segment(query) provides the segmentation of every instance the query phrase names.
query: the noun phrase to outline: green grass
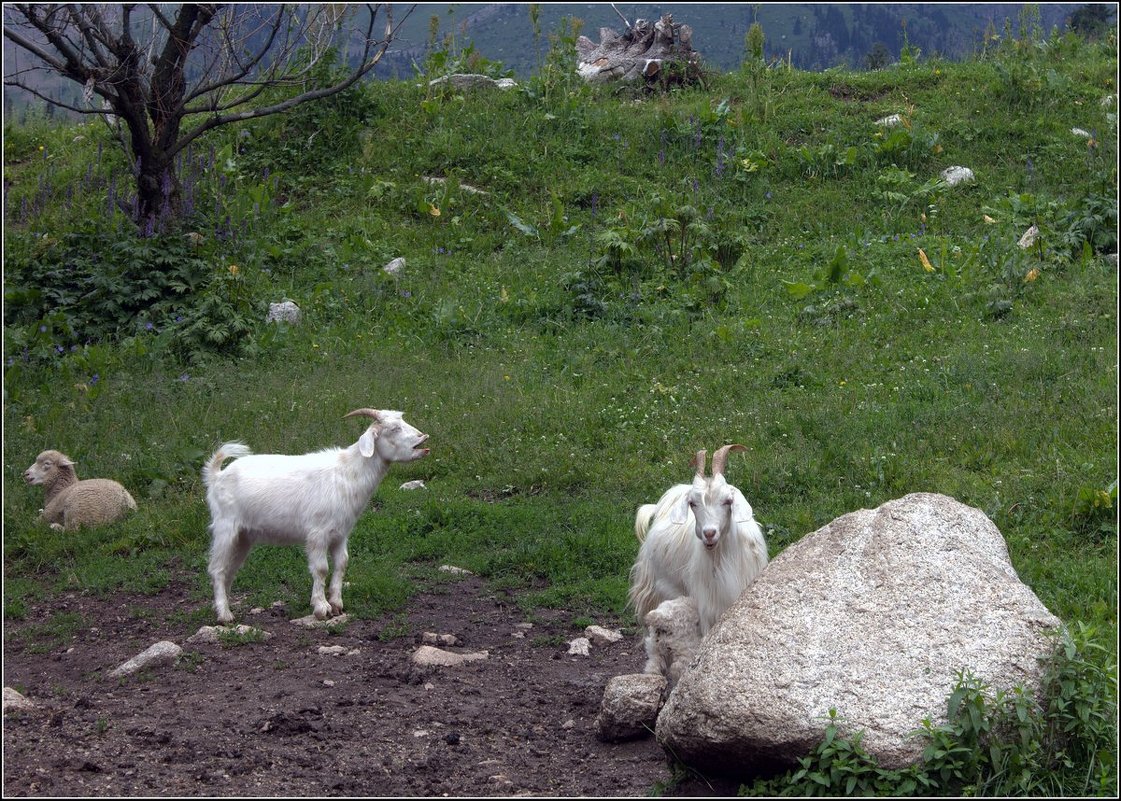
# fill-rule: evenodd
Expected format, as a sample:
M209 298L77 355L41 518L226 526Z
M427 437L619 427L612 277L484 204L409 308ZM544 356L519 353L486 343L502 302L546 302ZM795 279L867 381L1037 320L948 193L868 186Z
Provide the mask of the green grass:
M748 447L728 468L764 527L772 555L840 515L917 491L941 492L984 510L1004 533L1017 573L1063 622L1087 624L1108 644L1117 636L1117 408L1117 268L1102 256L1116 250L1116 129L1100 99L1116 92L1116 46L1079 44L1068 37L1027 51L1014 44L966 64L927 62L869 73L769 71L755 84L742 74L715 76L708 89L647 96L565 82L499 94L432 94L410 82L378 83L314 116L264 120L203 143L222 155L199 184L202 277L196 294L162 296L159 315L119 319L119 329L89 337L72 271L105 269L115 256L75 249L66 236L95 230L143 268L114 291L126 301L142 296L145 257L118 218L104 215L106 186L122 165L93 126L5 128L7 182L4 449L5 619L16 620L57 591L163 593L187 575L185 621L206 622L208 517L199 476L202 460L223 440L242 439L258 452L297 452L355 441L361 426L341 418L357 406L396 408L431 437L431 457L392 471L352 535L347 609L363 618L394 615L448 563L471 569L495 588L519 590L522 608L563 607L576 619L625 610L634 509L688 476L691 453L735 441ZM116 477L132 491L141 509L122 523L77 535L52 532L34 520L42 496L20 474L48 446L79 459L79 475ZM310 577L299 549L254 550L234 584L235 611L283 599L294 614L307 614ZM262 324L267 303L284 297L300 303L306 323L291 330ZM952 189L933 182L942 168L970 165L977 182ZM302 125L313 126L338 147L294 148ZM1025 253L1015 243L1033 221L1044 231L1043 244ZM894 135L873 124L892 112L906 115L912 128ZM215 237L215 207L232 216L237 236ZM242 320L244 333L207 344L206 332ZM393 278L380 267L401 254L408 267ZM43 209L34 223L18 213L24 200ZM1074 125L1096 132L1093 146L1069 132ZM418 477L428 489L406 493L396 487Z

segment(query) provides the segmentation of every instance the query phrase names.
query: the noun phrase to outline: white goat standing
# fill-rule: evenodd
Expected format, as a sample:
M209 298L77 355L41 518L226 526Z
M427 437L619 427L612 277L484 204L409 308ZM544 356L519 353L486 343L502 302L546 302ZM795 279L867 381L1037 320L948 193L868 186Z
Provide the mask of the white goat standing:
M350 412L344 417L365 416L374 420L356 443L346 448L329 448L303 455L253 455L245 445L237 442L224 443L210 458L201 471L212 519L209 571L213 584L215 609L220 623L233 622L228 599L233 579L254 544L304 544L313 581L311 604L316 618L321 619L343 611L342 586L348 559L347 541L353 527L392 463L413 461L428 455L429 449L420 447L429 437L403 420L402 412L364 408ZM328 596L324 595L328 570L328 552L334 567ZM237 458L228 468L220 469L227 458Z
M724 474L728 453L747 450L743 445L724 445L712 456L712 477L704 477L706 450L698 451L692 463L696 470L692 484L673 485L656 504L641 505L636 515L635 534L642 544L632 570L629 597L638 617L648 627L646 672L666 673L670 667L666 659L666 649L658 646L656 629L647 622L647 614L666 601L684 596L694 600L698 638L705 636L719 618L766 566L769 557L762 531L753 517L752 507L740 491L726 481Z

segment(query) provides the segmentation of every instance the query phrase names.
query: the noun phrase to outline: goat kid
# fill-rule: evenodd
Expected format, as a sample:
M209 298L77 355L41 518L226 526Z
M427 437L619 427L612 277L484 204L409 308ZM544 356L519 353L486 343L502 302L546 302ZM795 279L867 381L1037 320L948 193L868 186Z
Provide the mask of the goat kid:
M313 581L311 603L315 617L321 620L343 611L342 586L348 559L347 538L392 463L412 462L429 454L429 449L421 447L429 437L404 421L402 412L364 408L350 412L345 417L370 417L373 421L355 444L345 448L329 448L303 455L255 455L240 442L224 443L209 459L201 471L212 519L209 573L213 583L215 611L221 624L233 622L228 600L233 579L254 544L304 544ZM328 594L325 594L329 555L334 567ZM231 457L236 460L223 470L221 465Z
M670 488L657 503L640 506L636 516L635 534L642 544L631 572L630 600L640 621L646 622L647 615L665 601L685 596L695 601L700 637L706 635L726 609L733 603L768 563L767 547L760 527L754 519L752 507L740 491L725 480L724 472L729 453L747 451L743 445L725 445L713 455L711 477L705 477L706 450L698 451L692 463L696 470L692 484L680 484ZM648 672L664 672L664 659L658 658L656 644L647 638Z

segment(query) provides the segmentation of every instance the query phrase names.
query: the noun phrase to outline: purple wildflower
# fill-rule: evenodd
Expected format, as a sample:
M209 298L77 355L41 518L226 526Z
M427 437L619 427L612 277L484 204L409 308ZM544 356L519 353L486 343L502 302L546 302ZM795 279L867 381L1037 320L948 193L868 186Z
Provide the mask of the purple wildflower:
M94 373L91 377L89 383L92 384L96 384L100 379L100 377L98 373Z
M179 376L177 380L181 382L185 382L190 380L189 374L185 373Z

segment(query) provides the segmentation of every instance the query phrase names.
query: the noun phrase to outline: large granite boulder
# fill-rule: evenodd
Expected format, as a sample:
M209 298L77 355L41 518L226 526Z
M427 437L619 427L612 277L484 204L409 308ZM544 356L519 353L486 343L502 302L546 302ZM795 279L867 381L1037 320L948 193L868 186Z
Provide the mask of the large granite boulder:
M1015 574L1002 535L984 513L940 494L911 494L877 508L849 513L787 548L763 571L702 642L691 670L683 676L660 713L656 729L657 740L681 761L705 770L748 776L789 769L820 742L831 707L847 722L840 729L846 736L864 730L863 744L884 768L897 768L919 761L925 741L912 735L925 717L944 723L947 699L960 669L968 669L997 689L1020 684L1035 692L1043 675L1039 660L1050 652L1048 632L1061 624Z

